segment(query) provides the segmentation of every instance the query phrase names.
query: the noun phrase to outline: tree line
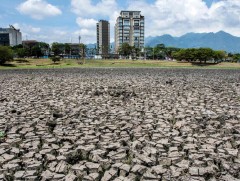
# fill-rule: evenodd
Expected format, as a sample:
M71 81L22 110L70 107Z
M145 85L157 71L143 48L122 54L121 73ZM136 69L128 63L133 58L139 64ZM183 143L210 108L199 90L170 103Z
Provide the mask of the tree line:
M44 42L35 42L37 43L26 45L27 46L19 45L15 46L11 48L13 51L14 57L22 58L27 57L36 57L38 58L43 56L47 54L47 53L50 49L50 45Z
M51 47L51 51L53 52L54 56L69 55L79 55L81 57L85 57L86 55L87 46L86 45L82 43L78 44L74 47L70 47L72 46L68 43L64 43L66 44L62 43L54 42Z
M190 62L196 62L205 63L208 61L214 61L215 63L220 62L221 62L226 59L226 52L222 51L215 51L209 48L191 48L187 49L182 49L178 51L173 53L173 58L177 59L178 61L182 61L184 60Z
M208 61L212 61L216 63L218 62L227 61L236 62L240 61L240 54L238 53L234 54L219 50L214 50L210 48L189 48L185 49L173 47L167 47L163 44L159 44L154 47L146 47L144 48L144 52L137 48L131 46L127 43L123 43L121 47L119 48L118 53L126 57L133 56L131 57L140 56L146 56L146 59L159 60L176 60L181 61L196 62L205 63Z
M179 51L173 52L172 57L177 60L179 61L198 62L202 63L206 63L209 61L216 63L222 62L225 61L236 62L240 61L240 55L239 53L235 54L228 53L224 51L218 50L213 50L210 48L190 48L186 49L180 49Z
M87 45L83 44L77 45L78 46L74 49L71 48L70 44L66 43L65 44L61 43L54 42L51 46L48 44L44 42L35 42L33 43L27 44L23 46L24 45L19 45L11 47L3 46L0 45L0 64L4 64L7 61L13 60L13 58L32 58L30 57L39 58L44 56L44 55L48 56L53 57L53 60L59 60L59 59L55 57L62 57L67 54L77 55L82 58L86 56Z
M143 51L138 48L130 46L128 43L124 43L118 50L119 55L123 55L128 59L130 55L133 58L144 56L148 59L157 60L165 60L163 59L172 60L174 59L180 61L196 62L205 63L208 61L220 62L223 61L240 62L240 54L227 53L224 51L217 50L213 50L209 48L190 48L184 49L173 47L167 47L163 44L159 44L154 47L145 47ZM44 55L50 55L54 57L58 56L60 57L66 54L76 54L80 56L78 57L85 58L87 50L87 46L81 43L81 44L77 46L77 49L72 49L70 45L66 43L65 44L61 43L54 42L50 48L50 45L44 42L38 42L31 46L27 46L19 45L12 47L8 47L0 46L0 64L2 64L9 60L13 60L13 57L20 58L30 57L34 57L38 58Z

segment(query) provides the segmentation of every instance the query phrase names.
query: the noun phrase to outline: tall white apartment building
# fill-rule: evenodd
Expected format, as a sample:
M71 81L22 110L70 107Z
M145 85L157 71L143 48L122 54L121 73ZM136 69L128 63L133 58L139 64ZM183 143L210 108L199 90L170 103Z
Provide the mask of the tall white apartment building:
M141 11L121 11L120 15L117 19L115 26L115 52L118 53L119 46L120 47L121 47L123 43L127 43L131 46L133 46L140 49L144 48L144 16L141 15Z

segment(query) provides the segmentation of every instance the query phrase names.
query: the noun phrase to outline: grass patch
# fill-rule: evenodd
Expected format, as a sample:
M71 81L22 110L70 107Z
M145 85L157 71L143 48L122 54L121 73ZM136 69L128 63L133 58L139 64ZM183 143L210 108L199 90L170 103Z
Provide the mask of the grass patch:
M2 131L0 131L0 138L3 138L5 135L6 134Z
M213 64L209 63L205 65L186 62L167 61L151 60L96 60L85 60L85 64L82 64L83 60L69 59L64 59L57 63L53 63L50 59L26 59L23 61L15 60L11 62L7 62L4 66L0 66L0 69L23 69L52 68L73 68L77 67L84 68L108 68L106 67L115 68L187 68L210 69L240 69L240 63L231 63L225 62L217 64Z

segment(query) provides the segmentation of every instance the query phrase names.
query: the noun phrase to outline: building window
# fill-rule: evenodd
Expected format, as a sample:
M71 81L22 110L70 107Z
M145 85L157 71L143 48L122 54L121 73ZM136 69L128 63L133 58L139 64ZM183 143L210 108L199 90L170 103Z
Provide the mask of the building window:
M124 25L128 25L129 27L130 23L130 20L124 20Z
M139 26L139 20L134 20L134 26Z
M123 12L122 15L122 17L128 18L129 16L129 12Z
M136 18L140 18L140 12L133 12L133 17Z

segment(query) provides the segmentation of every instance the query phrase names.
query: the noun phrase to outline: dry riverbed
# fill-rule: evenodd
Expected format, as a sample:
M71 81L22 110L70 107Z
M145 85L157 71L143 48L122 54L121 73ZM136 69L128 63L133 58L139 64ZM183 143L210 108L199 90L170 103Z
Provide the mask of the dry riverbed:
M150 69L89 69L28 70L12 70L0 71L0 180L58 180L75 181L79 180L90 181L100 180L105 181L149 181L169 180L196 181L240 181L240 70L232 70Z

